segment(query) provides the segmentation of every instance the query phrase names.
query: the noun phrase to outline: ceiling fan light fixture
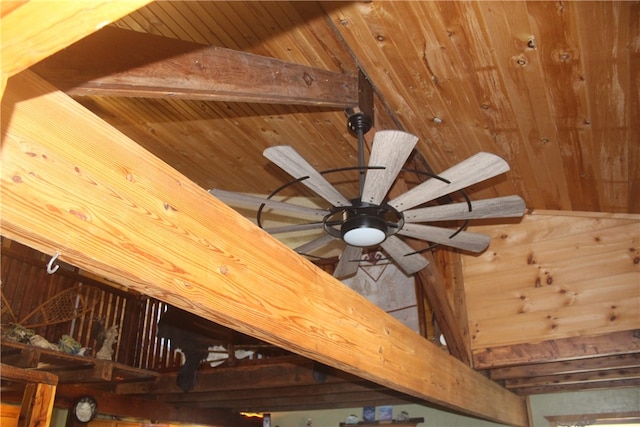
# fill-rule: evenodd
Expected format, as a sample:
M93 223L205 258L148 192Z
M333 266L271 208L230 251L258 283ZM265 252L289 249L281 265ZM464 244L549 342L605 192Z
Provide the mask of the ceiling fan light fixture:
M349 245L359 247L369 247L378 245L386 239L387 235L387 225L381 218L369 215L357 215L349 218L344 222L341 228L342 239Z

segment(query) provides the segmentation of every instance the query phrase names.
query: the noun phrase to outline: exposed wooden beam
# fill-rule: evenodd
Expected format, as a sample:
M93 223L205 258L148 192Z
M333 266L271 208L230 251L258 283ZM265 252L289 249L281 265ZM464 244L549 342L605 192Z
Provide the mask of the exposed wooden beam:
M640 411L633 411L631 412L600 413L573 415L545 416L545 417L549 422L550 427L556 427L568 425L596 425L600 424L611 425L620 425L640 422Z
M314 375L314 362L297 356L271 358L263 362L231 367L222 366L215 369L202 369L198 371L198 382L189 394L219 391L229 391L243 388L245 384L250 384L253 389L266 388L270 389L286 387L293 384L297 386L312 385L318 383ZM179 393L190 399L176 384L177 372L160 376L156 381L145 383L121 383L115 390L120 394ZM325 384L342 383L353 381L361 381L360 378L324 366L322 370Z
M4 235L50 255L59 250L61 260L90 271L208 319L312 359L398 391L467 414L512 425L527 425L525 401L442 351L354 291L313 265L132 141L30 71L26 71L9 79L2 106L1 226Z
M91 35L33 67L36 73L70 95L88 95L185 99L280 104L297 104L342 108L358 106L358 77L292 63L273 58L112 27L107 27Z
M372 383L360 380L359 382L347 383L348 382L336 383L308 384L299 385L292 382L285 386L268 387L266 382L261 382L255 387L249 382L230 384L226 384L217 391L178 393L160 393L154 392L158 400L178 403L193 402L210 403L218 406L220 402L232 400L241 401L255 401L273 397L275 388L277 387L279 397L314 397L318 399L323 395L365 394L373 392L388 392L396 396L399 394L383 387ZM411 399L405 395L403 395L405 399Z
M150 2L152 0L134 0L126 1L92 0L74 1L51 2L31 1L25 2L14 8L10 5L2 4L1 26L0 70L3 80L23 70L91 33Z
M98 402L100 413L156 420L172 420L178 422L205 424L209 425L213 423L217 426L240 427L254 427L261 426L263 421L245 417L231 411L208 408L199 408L191 406L177 405L166 402L160 404L156 401L128 396L124 396L80 386L59 385L56 400L56 406L70 408L73 402L82 395L89 394L95 397Z
M38 372L15 367L2 363L0 366L0 376L5 381L12 382L27 383L21 397L20 426L33 427L50 424L58 380L55 375L45 372ZM5 393L3 390L3 401L5 397Z
M617 355L636 353L640 353L640 333L636 330L613 332L605 335L577 337L545 341L540 343L530 344L523 344L489 348L484 350L474 352L474 365L476 369L487 369L536 363L550 362L602 356Z
M58 351L36 347L21 343L6 341L2 340L2 360L6 363L23 368L36 368L40 366L47 366L46 370L56 375L59 384L71 383L134 380L143 381L153 379L159 374L154 372L121 364L116 362L69 354Z
M619 388L640 387L640 379L636 378L630 379L606 380L602 381L554 384L523 388L516 388L512 390L516 394L524 396L554 393L563 393L575 391L584 391L598 389L608 389Z
M139 397L153 395L157 400L170 403L233 408L239 411L259 412L280 410L281 411L344 407L356 407L364 405L400 404L417 403L418 399L325 366L318 367L316 363L298 356L264 359L257 363L248 363L232 367L223 366L198 370L196 387L187 394L176 386L176 374L163 374L156 382L122 383L116 387L116 393ZM274 388L279 391L274 395Z
M500 380L537 377L541 376L560 375L589 372L596 372L614 369L619 369L636 368L640 367L640 353L626 354L565 361L542 363L509 367L494 369L490 371L490 377L495 380Z
M446 284L437 268L436 260L429 252L423 255L430 261L430 265L426 268L418 272L417 276L423 288L424 292L431 303L437 321L440 329L445 339L449 352L466 365L470 367L471 363L469 348L463 332L466 328L462 325L458 325L456 316L451 303L447 295Z
M640 367L631 367L629 368L623 368L606 370L595 372L586 372L558 375L550 375L537 377L527 378L510 379L505 381L505 387L512 389L525 389L535 387L555 386L575 384L583 385L589 383L595 383L605 381L609 382L620 380L640 380Z
M451 307L451 311L448 315L453 317L448 320L449 324L455 327L455 331L448 333L455 334L457 357L461 360L470 365L472 360L471 345L466 307L466 293L465 293L461 259L461 253L454 250L446 249L437 252L434 256L435 263L434 267L436 271L440 273L442 283L441 287L443 294L446 295Z
M58 384L58 378L56 375L46 372L29 370L16 367L2 363L0 366L1 367L0 372L2 378L7 380L25 383L40 383L54 386Z
M412 399L398 392L386 389L374 391L346 393L323 393L308 395L302 394L282 395L272 390L270 395L253 399L247 399L247 393L243 396L221 400L221 404L242 412L280 412L300 410L348 408L371 406L410 404L420 403L416 399ZM202 402L202 407L210 407L217 404L214 400Z

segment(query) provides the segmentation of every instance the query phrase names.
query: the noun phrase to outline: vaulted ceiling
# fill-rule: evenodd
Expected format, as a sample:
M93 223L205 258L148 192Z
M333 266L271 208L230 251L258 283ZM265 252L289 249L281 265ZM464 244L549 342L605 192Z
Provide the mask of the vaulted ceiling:
M638 131L632 118L638 110L637 91L637 2L154 2L114 23L119 28L255 54L357 77L358 67L367 76L377 95L376 129L401 128L420 137L417 150L434 172L440 172L481 150L504 156L513 170L505 177L478 189L476 196L520 194L531 209L640 213L638 198ZM290 179L262 156L263 149L276 144L292 145L318 169L323 170L357 164L356 139L347 131L345 115L340 107L279 105L267 98L248 103L177 100L165 92L160 99L81 97L77 100L203 187L266 194ZM162 79L189 90L189 78L207 70L187 69L179 61L174 66L158 67ZM110 50L101 48L93 61L114 60L132 47L119 43ZM244 77L260 86L263 73L285 72L277 69L255 70L256 76L225 76L229 79ZM102 72L84 56L85 66Z
M420 138L409 166L438 174L481 150L497 154L509 162L510 172L468 189L472 200L515 194L522 196L530 212L522 222L481 223L474 229L493 236L491 249L478 257L443 252L422 281L449 290L428 294L437 311L451 305L450 312L440 313L459 342L453 355L479 370L492 369L492 379L522 394L556 390L581 389L600 381L602 386L637 385L640 320L638 316L638 215L640 211L640 127L635 119L640 113L640 2L585 2L514 1L510 2L219 2L151 2L130 13L113 14L114 22L100 31L83 30L78 43L43 59L30 70L73 98L75 102L203 188L267 194L291 179L261 154L266 147L290 144L318 170L355 166L358 162L357 139L347 130L345 107L373 111L374 130L402 129ZM357 180L346 172L332 175L332 183L347 197L357 197ZM394 389L410 400L423 397L409 384ZM3 65L4 78L21 71L18 50L12 56L16 69ZM27 6L3 7L3 23ZM120 387L122 393L146 392L145 385ZM503 415L488 414L471 407L472 414L504 421ZM301 367L288 366L277 368L294 378ZM438 394L434 402L458 409L456 404ZM354 361L324 359L330 365L348 367ZM8 233L38 247L26 232ZM11 51L3 30L3 63ZM401 185L413 187L417 178L407 175ZM584 359L594 364L568 365L564 361ZM158 291L143 285L136 290L153 293ZM289 195L313 196L303 190ZM377 374L363 378L377 382ZM99 272L110 270L96 263ZM179 299L161 294L173 303Z

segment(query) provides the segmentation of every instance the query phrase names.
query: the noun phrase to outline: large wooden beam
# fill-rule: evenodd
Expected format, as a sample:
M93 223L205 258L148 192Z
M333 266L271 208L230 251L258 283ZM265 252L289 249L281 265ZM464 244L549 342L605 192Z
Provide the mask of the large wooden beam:
M428 259L430 263L428 267L418 272L417 275L424 292L431 304L440 329L445 339L449 352L466 365L471 367L471 356L468 338L467 328L459 322L452 305L447 295L447 285L437 267L437 262L430 252L423 255Z
M520 427L528 423L525 401L446 354L376 306L300 256L186 178L28 70L9 79L2 104L1 234L52 255L59 250L60 259L216 322L320 362L409 395L471 415Z
M498 367L504 367L553 362L628 354L640 353L640 330L629 330L593 336L583 336L544 341L539 343L510 345L509 346L493 347L473 352L473 361L476 369L492 369Z
M56 406L70 408L75 400L84 395L89 394L96 398L100 413L162 421L167 420L178 422L203 424L210 425L214 424L221 427L255 427L263 425L261 420L246 417L230 411L211 408L202 408L164 402L160 403L149 399L139 398L126 395L121 395L82 386L59 385L56 400Z
M107 27L91 35L33 67L36 73L70 95L87 95L215 100L230 102L248 102L278 104L297 104L343 108L358 106L358 77L287 62L282 60L164 37L111 27Z
M462 277L455 277L462 272L456 273L449 268L445 270L448 276L446 281L438 269L439 264L431 253L428 251L422 254L429 262L428 266L416 274L417 284L429 302L440 330L445 339L448 352L466 365L471 366L471 357L468 327L462 323L466 317L466 309L463 301L459 301L449 297L448 288L461 286ZM412 167L417 170L430 170L424 159L419 153L414 153L410 161L416 166ZM403 180L399 180L391 189L391 197L405 192L409 189ZM416 250L422 250L426 247L424 242L411 239L407 243ZM458 303L454 310L453 301Z
M1 27L0 74L6 78L28 68L32 65L89 34L150 2L152 0L133 0L121 1L99 0L88 0L78 1L50 1L2 2Z
M1 363L0 368L0 376L5 381L12 382L27 383L22 395L20 416L21 426L30 427L49 425L51 418L58 379L55 375L49 373L23 369Z
M591 373L612 370L634 368L640 368L640 353L633 353L628 354L562 361L532 364L500 368L494 369L490 371L490 377L495 380L503 380L569 374L591 372Z

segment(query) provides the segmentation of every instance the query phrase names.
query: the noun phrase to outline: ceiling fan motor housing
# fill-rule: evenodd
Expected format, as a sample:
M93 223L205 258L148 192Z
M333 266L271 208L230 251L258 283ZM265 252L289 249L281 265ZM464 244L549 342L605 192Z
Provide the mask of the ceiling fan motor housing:
M351 206L336 207L332 211L324 220L325 225L325 229L329 234L342 239L351 246L368 247L379 245L389 236L396 233L402 226L404 219L402 214L390 206L384 204L380 206L364 202L359 199L354 199ZM328 224L334 224L335 219L341 217L339 230Z

